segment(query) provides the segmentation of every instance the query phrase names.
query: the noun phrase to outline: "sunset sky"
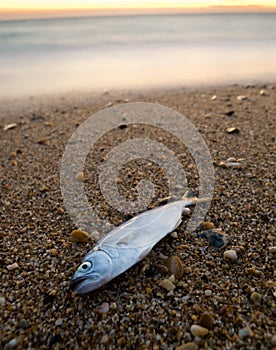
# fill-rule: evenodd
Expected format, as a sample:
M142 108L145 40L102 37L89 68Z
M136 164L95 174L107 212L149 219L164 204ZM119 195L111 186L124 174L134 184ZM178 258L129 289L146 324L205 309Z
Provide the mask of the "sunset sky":
M276 0L220 0L222 1L214 0L136 0L11 0L0 3L0 15L11 14L25 14L38 13L42 14L51 13L61 13L72 12L81 13L81 11L89 10L99 14L108 11L112 14L112 10L115 13L122 10L123 14L126 8L131 12L138 10L144 10L141 12L145 13L149 10L159 12L165 12L170 9L176 11L185 11L216 10L244 10L244 6L248 10L260 9L261 10L276 10Z

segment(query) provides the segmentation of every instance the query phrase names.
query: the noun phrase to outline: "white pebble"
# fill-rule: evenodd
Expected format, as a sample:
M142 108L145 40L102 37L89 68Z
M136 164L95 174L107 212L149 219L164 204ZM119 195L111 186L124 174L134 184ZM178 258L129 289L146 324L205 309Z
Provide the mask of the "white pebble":
M234 261L236 261L238 259L237 254L235 250L228 250L224 252L224 256L223 254L225 260Z
M18 263L14 263L10 265L7 265L7 268L10 272L10 270L14 270L18 268L19 268L19 267Z
M208 334L208 332L209 332L207 328L197 325L192 325L190 329L191 332L193 336L198 337L196 336L201 337L202 337Z
M59 318L61 319L57 319L55 323L56 326L61 326L63 322L63 319Z
M1 296L0 297L0 305L4 305L5 303L5 297Z
M205 296L211 296L212 292L211 290L205 290Z
M12 123L12 124L5 125L3 129L5 131L16 128L17 126L17 124L16 123Z
M15 337L14 339L10 340L8 344L6 345L6 349L10 349L14 348L17 344L17 340Z

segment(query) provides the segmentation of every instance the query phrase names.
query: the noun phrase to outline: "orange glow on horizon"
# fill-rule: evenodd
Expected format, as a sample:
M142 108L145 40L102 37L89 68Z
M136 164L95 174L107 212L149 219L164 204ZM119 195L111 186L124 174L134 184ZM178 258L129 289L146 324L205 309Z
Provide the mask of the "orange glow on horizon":
M257 11L262 12L267 11L272 12L276 12L276 0L265 1L253 0L224 0L220 1L214 0L196 0L192 1L186 0L148 0L118 0L70 0L26 0L23 5L21 0L10 0L10 1L0 5L0 18L7 18L11 17L15 18L28 17L67 16L78 15L82 16L89 15L108 15L141 14L183 13L216 12L228 12L232 11L236 12L249 11L247 12Z

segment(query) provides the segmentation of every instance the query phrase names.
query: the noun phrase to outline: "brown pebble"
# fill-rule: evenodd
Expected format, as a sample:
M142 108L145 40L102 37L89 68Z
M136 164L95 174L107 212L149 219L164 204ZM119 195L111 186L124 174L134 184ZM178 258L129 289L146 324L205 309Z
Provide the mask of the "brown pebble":
M224 252L223 256L225 260L232 261L237 261L238 257L236 251L234 250L228 250Z
M272 336L270 341L272 346L276 346L276 335L274 335Z
M38 144L45 145L47 143L47 139L46 138L42 138L38 140Z
M200 224L200 229L203 230L207 230L214 229L215 227L214 223L213 222L209 222L205 221Z
M62 207L58 207L57 210L57 211L59 214L63 214L64 213L64 209Z
M168 279L166 279L162 280L159 284L160 286L168 291L170 291L174 290L176 286Z
M198 349L198 345L194 342L189 342L187 343L186 343L175 348L177 349L174 350L196 350Z
M77 180L82 181L84 180L84 173L82 172L78 172L75 177Z
M168 272L168 270L167 266L160 264L156 264L155 266L156 268L161 274L166 275Z
M192 325L190 329L191 332L193 336L203 337L204 336L208 334L209 330L206 328L199 325Z
M208 329L213 329L214 327L214 323L213 319L209 313L208 312L204 312L200 317L199 321L199 325Z
M96 308L95 311L96 314L102 314L100 315L107 313L109 310L109 304L106 302L103 303Z
M83 243L88 242L89 238L89 236L87 232L79 230L73 230L71 234L71 242L78 243Z
M183 277L184 271L183 263L181 259L177 256L172 256L170 257L164 261L164 263L167 267L169 272L170 273L174 275L176 279L179 279Z
M101 343L105 344L108 343L109 339L108 335L104 335L101 340Z
M57 256L58 254L58 250L54 248L55 249L51 249L50 252L51 256Z
M273 254L274 256L276 253L276 246L272 246L274 247L269 247L269 253Z
M250 297L250 300L255 304L259 304L261 302L262 298L261 294L257 293L258 292L253 292Z

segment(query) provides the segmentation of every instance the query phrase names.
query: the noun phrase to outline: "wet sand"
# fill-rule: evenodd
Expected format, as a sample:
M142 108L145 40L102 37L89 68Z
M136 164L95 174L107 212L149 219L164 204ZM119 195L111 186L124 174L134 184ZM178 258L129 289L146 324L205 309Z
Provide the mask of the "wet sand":
M271 84L260 86L234 86L187 89L141 91L112 91L102 94L74 93L65 95L35 97L24 100L1 101L0 114L1 156L1 287L0 291L1 323L1 344L4 349L187 349L271 349L276 347L275 260L275 144L276 88ZM185 233L186 221L176 229L176 233L163 239L144 260L97 291L82 297L77 296L69 290L70 279L85 254L94 242L78 244L70 242L71 231L76 229L64 206L60 190L59 175L61 158L69 138L79 125L96 112L113 105L133 101L141 101L157 103L170 107L184 115L197 127L209 148L215 167L215 190L211 206L205 219L231 237L230 244L220 249L210 247L200 235L201 229L189 234ZM85 170L85 186L91 205L96 205L100 216L115 225L125 222L129 217L111 208L105 201L96 182L99 167L107 153L114 145L131 138L150 136L171 148L185 169L189 186L197 191L198 177L195 165L179 141L160 131L147 127L142 131L132 127L122 127L111 132L98 142L97 147L89 155ZM154 163L140 161L127 165L120 174L119 188L129 200L136 197L135 184L146 176L156 183L157 192L151 206L158 206L158 199L168 195L167 181ZM170 279L175 288L169 292L159 283L171 277L164 265L165 257L176 256L184 263L184 275L179 280ZM209 333L199 338L191 325L202 324ZM238 160L240 167L226 167L221 163L230 158ZM224 253L228 250L235 250L234 260L227 260ZM239 132L227 133L229 127L236 127ZM14 122L14 127L3 128Z

